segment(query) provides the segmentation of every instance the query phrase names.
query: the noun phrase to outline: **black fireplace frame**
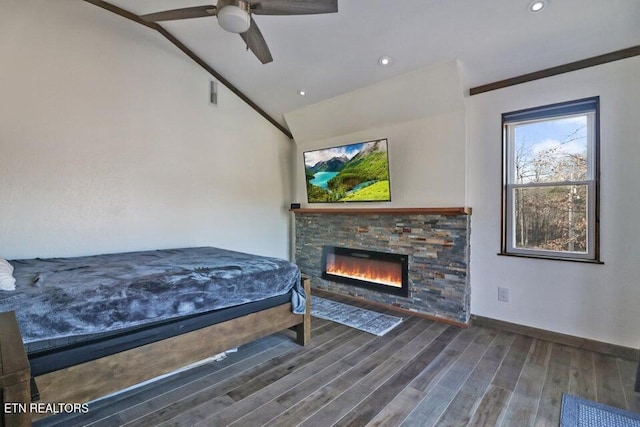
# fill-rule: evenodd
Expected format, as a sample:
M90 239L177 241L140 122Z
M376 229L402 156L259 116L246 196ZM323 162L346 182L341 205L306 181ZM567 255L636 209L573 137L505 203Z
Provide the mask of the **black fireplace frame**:
M409 297L408 264L409 260L408 255L358 249L324 245L323 248L321 266L322 278L326 280L342 283L380 292L405 297ZM399 288L387 285L357 279L334 275L326 272L327 258L327 254L331 254L394 262L402 265L402 287Z

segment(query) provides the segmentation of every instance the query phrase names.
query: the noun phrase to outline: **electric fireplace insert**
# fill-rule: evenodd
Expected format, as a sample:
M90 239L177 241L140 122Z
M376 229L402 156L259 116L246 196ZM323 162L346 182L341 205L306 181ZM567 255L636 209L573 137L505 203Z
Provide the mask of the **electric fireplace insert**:
M347 284L381 292L408 297L409 293L408 284L408 259L407 255L331 246L324 246L322 260L322 275L323 279Z

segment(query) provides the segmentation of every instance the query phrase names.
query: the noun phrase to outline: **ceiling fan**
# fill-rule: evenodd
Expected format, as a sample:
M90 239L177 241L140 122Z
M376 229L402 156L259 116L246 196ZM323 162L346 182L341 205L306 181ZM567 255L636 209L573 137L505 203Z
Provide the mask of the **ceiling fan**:
M247 46L263 64L274 61L262 33L251 15L297 15L335 13L339 10L337 0L217 0L217 4L177 9L142 15L142 19L148 22L155 22L216 16L221 27L227 31L240 34Z

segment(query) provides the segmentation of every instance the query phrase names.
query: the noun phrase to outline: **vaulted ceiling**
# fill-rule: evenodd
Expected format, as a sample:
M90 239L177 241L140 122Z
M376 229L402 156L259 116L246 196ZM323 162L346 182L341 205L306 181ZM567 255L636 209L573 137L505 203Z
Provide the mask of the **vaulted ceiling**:
M530 0L339 0L338 14L295 16L254 16L273 54L273 62L263 65L247 50L241 37L222 30L213 17L164 22L163 26L277 121L285 126L284 113L412 71L454 59L460 60L466 88L480 85L630 47L640 45L640 0L547 0L545 9L538 13L529 12ZM112 4L139 15L176 8L214 4L214 0L107 0ZM384 54L392 58L391 66L381 67L377 61ZM298 95L304 89L306 96Z

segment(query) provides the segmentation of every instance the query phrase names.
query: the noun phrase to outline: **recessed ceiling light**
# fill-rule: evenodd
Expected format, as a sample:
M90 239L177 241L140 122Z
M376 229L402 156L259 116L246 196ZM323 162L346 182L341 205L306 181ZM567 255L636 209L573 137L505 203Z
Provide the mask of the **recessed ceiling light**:
M546 5L545 1L537 0L538 1L533 1L529 6L529 10L532 12L538 12L542 10L545 6Z
M302 90L299 90L298 93L300 96L304 96L306 95L306 91Z
M378 62L380 66L387 66L391 65L392 61L392 58L388 56L383 56L379 58Z

